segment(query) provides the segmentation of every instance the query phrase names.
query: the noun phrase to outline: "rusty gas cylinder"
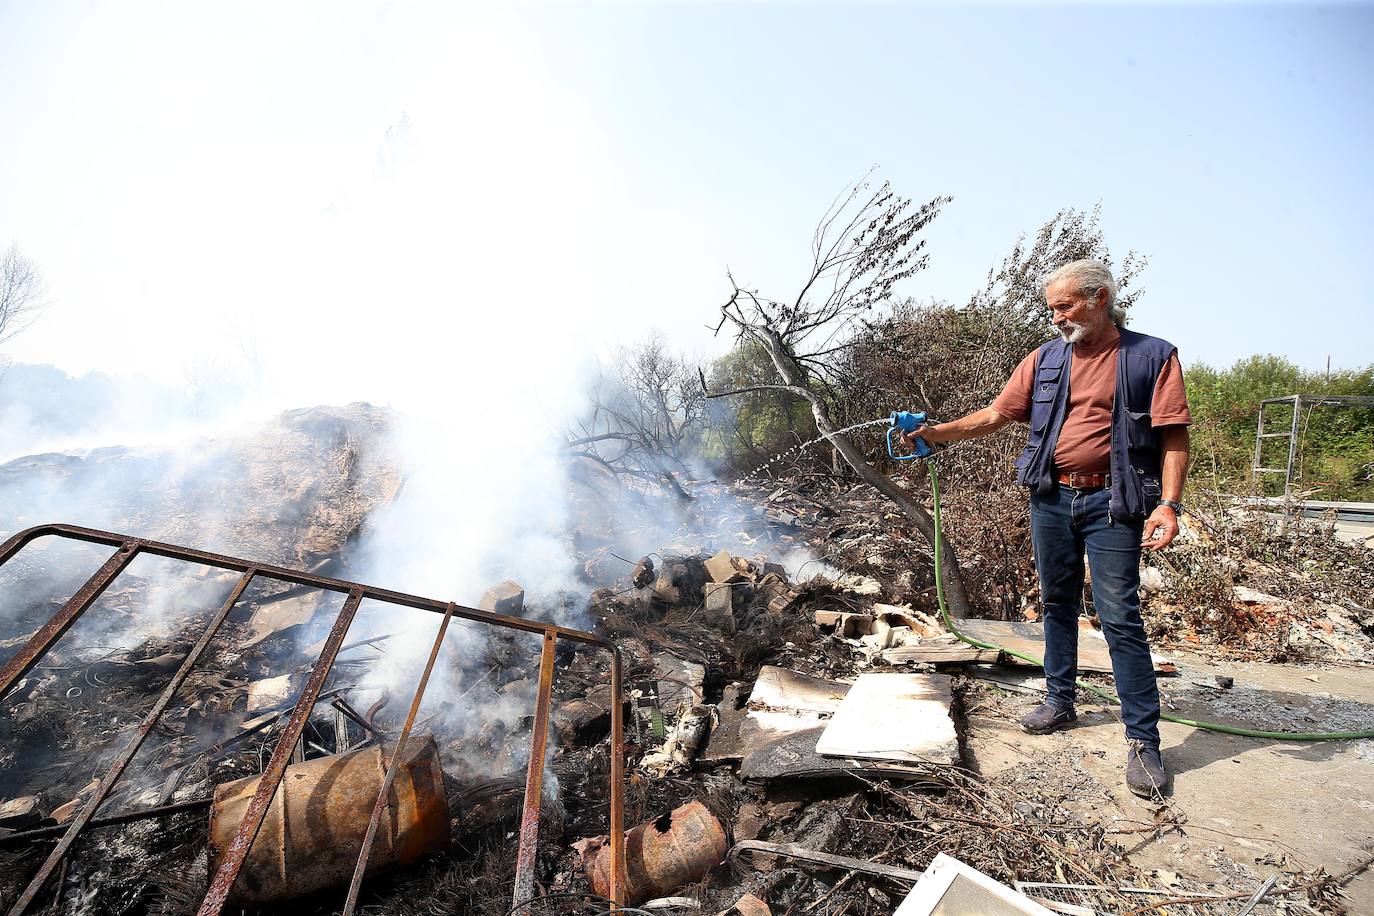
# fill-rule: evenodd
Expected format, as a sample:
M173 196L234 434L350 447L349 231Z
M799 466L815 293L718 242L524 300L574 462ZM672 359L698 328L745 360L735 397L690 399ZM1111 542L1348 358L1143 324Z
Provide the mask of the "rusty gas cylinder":
M351 878L394 744L304 761L287 768L233 890L233 899L240 903L276 903L333 885L344 884ZM376 835L367 869L368 874L417 861L450 844L450 821L441 768L433 736L409 738ZM217 786L211 809L209 835L209 868L214 874L259 783L259 777L249 777Z
M722 825L700 801L692 801L659 818L628 831L625 838L626 893L625 904L634 905L652 898L664 896L681 887L698 881L723 860L728 851L727 839ZM587 857L585 870L592 889L601 896L609 896L611 887L610 846L604 842Z

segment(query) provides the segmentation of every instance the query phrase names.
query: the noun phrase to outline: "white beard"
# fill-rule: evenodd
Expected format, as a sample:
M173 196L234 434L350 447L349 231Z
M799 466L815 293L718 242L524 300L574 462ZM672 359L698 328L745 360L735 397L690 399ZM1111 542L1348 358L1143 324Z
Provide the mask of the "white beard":
M1073 344L1080 342L1087 330L1086 326L1078 324L1073 322L1065 321L1062 326L1058 329L1062 339L1068 343Z

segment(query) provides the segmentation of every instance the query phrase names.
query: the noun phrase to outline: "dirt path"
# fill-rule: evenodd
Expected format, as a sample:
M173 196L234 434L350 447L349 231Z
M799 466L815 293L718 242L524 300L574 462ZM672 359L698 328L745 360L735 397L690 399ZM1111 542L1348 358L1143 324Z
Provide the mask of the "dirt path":
M1374 740L1312 743L1255 740L1162 723L1163 751L1175 779L1168 805L1161 810L1130 795L1124 785L1124 741L1114 709L1082 705L1076 728L1049 736L1032 736L1017 729L1015 717L1039 701L1031 694L981 690L968 718L968 748L977 768L990 775L1015 767L1032 767L1060 785L1080 812L1112 823L1116 829L1142 831L1119 836L1138 866L1169 871L1204 881L1229 883L1239 890L1257 886L1237 863L1250 869L1259 880L1279 870L1278 859L1286 853L1294 864L1340 873L1374 853ZM1181 715L1277 730L1324 730L1374 727L1374 681L1368 669L1235 663L1219 664L1188 656L1179 658L1182 677L1160 681L1166 695ZM1366 872L1347 885L1351 913L1374 913L1374 874ZM1160 819L1186 818L1183 828L1152 829L1158 810ZM1218 673L1236 679L1229 691L1213 686Z

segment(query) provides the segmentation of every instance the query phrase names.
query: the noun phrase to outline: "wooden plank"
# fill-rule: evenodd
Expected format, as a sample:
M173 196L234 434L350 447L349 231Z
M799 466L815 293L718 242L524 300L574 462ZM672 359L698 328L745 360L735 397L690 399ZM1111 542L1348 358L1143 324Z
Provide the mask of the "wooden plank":
M960 631L977 641L999 645L1039 659L1044 658L1044 625L1036 622L1008 622L973 619L963 619L957 622ZM1112 665L1106 641L1097 632L1080 629L1078 643L1078 671L1112 673ZM1152 656L1156 670L1170 670L1168 660L1157 656Z
M921 662L938 664L975 662L994 663L999 660L1001 653L996 650L979 648L960 642L952 643L936 643L902 646L886 650L881 653L882 659L891 664L897 664L903 662Z
M834 712L838 710L849 688L846 684L816 678L773 666L763 666L755 683L739 733L742 757L739 773L743 779L765 779L816 776L853 767L848 761L824 759L816 751L817 742Z

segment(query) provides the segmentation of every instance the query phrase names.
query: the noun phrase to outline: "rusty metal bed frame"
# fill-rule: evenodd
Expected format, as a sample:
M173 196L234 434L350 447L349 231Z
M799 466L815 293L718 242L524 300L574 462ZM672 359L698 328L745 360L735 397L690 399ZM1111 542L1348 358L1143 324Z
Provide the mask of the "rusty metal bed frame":
M225 905L358 608L364 598L444 615L401 733L396 741L348 892L343 914L352 914L380 818L449 623L453 617L542 635L541 661L519 837L512 912L525 913L533 898L542 785L557 641L563 639L605 649L610 653L611 705L610 830L613 902L623 904L625 881L623 805L624 735L621 656L613 642L594 634L276 566L110 532L62 524L49 524L20 531L0 545L0 567L37 538L51 536L116 548L111 556L0 670L1 701L139 554L144 554L207 565L241 573L241 577L128 742L9 911L9 916L24 914L92 818L177 693L226 618L254 579L265 578L347 595L275 748L233 839L212 879L197 916L219 916Z

